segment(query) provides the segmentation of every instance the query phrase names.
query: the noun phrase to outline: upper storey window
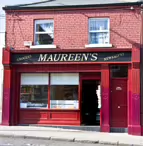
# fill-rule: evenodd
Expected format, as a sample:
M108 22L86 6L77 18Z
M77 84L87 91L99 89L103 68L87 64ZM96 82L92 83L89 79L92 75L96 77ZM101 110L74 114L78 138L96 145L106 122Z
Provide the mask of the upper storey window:
M35 39L34 44L37 45L48 45L53 44L54 38L54 21L52 20L36 20L35 23Z
M102 45L109 44L109 39L110 33L109 28L110 30L109 25L109 18L90 18L89 21L89 44L97 44L101 45L100 44Z

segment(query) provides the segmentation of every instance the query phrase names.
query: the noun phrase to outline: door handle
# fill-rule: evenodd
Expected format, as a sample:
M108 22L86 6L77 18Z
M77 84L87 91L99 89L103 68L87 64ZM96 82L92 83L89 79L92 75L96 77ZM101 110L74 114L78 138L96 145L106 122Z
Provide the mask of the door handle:
M117 107L120 108L120 106Z

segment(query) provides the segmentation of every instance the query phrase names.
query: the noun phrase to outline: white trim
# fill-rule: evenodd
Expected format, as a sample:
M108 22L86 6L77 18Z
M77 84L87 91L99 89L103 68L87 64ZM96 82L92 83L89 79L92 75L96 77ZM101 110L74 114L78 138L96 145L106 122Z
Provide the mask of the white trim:
M89 44L84 46L86 47L84 48L91 48L104 47L112 47L112 44Z
M37 34L53 34L55 33L51 33L43 32L35 32L35 36Z
M31 49L54 49L58 46L54 45L33 45L35 46L30 46Z
M93 31L89 31L89 33L100 33L102 32L105 33L103 32L107 33L105 32L110 33L109 30L91 30Z

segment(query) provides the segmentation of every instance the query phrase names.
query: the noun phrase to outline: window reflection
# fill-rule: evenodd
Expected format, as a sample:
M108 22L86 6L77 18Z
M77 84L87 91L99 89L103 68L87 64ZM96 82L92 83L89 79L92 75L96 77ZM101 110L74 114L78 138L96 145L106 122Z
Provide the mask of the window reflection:
M48 86L46 85L21 85L20 101L20 107L23 108L44 108L48 107Z
M89 43L92 44L109 44L110 29L109 28L109 19L107 18L90 18L89 21Z
M69 109L69 108L73 109L77 109L78 107L78 86L76 85L52 85L51 88L51 93L50 91L51 95L51 108L56 108Z
M128 66L124 65L120 66L122 65L113 65L113 67L112 65L110 69L111 75L111 77L114 78L127 77L128 77Z

